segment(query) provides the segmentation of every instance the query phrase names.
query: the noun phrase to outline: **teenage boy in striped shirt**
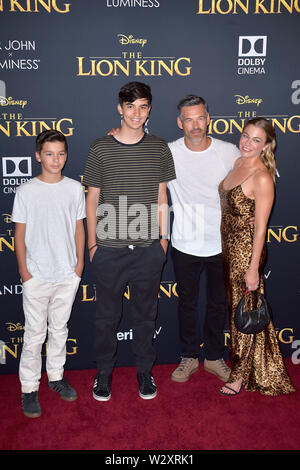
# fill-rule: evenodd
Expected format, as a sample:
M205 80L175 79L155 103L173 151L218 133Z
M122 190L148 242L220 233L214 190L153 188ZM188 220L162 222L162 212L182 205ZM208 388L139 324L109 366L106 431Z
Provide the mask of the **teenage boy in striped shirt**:
M82 182L88 187L86 202L89 253L95 276L97 295L95 326L95 350L98 372L94 382L93 397L100 402L110 400L112 375L117 355L117 329L121 318L123 293L128 283L132 297L131 308L133 331L133 350L136 360L139 393L142 399L153 399L157 393L156 385L152 375L152 367L156 357L153 341L157 311L158 294L162 269L165 262L168 243L168 215L167 182L176 178L172 155L165 141L144 131L144 127L150 113L152 99L150 86L138 82L131 82L120 88L118 109L123 123L117 137L106 135L98 139L91 145Z

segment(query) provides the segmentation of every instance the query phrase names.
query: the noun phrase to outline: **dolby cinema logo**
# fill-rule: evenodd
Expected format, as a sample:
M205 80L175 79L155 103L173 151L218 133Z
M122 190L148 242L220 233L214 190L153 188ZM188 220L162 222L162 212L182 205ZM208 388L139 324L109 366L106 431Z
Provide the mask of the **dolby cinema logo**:
M16 187L22 184L31 179L32 173L32 162L31 157L2 157L3 194L8 194L15 193Z
M267 72L265 70L267 51L267 36L239 36L238 49L238 66L237 71L238 75L263 75Z

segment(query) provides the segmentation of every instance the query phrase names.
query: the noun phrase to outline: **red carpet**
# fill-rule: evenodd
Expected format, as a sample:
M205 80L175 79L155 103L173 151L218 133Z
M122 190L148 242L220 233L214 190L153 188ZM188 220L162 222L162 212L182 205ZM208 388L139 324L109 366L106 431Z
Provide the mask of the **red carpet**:
M43 373L39 395L42 412L41 418L31 419L23 416L20 405L20 387L17 375L0 376L1 416L0 450L219 450L298 450L300 446L300 383L299 366L293 365L289 359L287 365L297 391L293 394L274 397L263 396L257 392L251 393L243 391L236 397L224 397L218 392L222 383L216 377L203 371L202 364L199 372L193 375L189 382L182 384L173 383L169 377L175 365L154 366L153 372L158 388L158 395L156 399L147 401L140 398L138 394L135 368L118 368L114 370L111 400L103 403L94 400L91 393L95 370L66 371L65 375L78 392L79 398L74 402L66 402L48 388L46 377Z

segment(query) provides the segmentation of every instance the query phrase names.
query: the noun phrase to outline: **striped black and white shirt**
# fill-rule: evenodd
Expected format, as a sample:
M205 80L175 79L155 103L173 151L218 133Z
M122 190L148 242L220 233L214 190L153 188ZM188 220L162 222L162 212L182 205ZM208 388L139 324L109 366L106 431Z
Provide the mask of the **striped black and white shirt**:
M144 134L143 138L135 144L123 144L110 135L98 139L91 145L82 182L87 186L100 188L100 194L97 215L97 244L102 246L119 247L124 247L131 244L142 246L149 246L159 235L157 211L159 183L171 181L176 178L175 170L172 155L166 142L161 138L148 134Z

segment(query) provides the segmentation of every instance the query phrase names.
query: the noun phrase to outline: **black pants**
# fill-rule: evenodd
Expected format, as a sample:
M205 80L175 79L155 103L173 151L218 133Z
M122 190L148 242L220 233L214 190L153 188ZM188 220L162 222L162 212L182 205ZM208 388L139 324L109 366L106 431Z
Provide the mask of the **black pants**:
M138 372L150 372L156 357L153 341L157 311L158 297L162 268L167 258L160 243L157 241L148 247L136 247L132 250L128 247L122 248L98 247L92 261L96 283L96 293L97 297L96 304L95 327L95 349L98 371L102 374L110 374L116 362L117 348L117 330L121 319L123 296L127 284L129 284L130 292L130 302L132 318L133 340L132 346Z
M198 358L200 349L198 300L199 294L199 285L202 272L206 272L207 290L207 299L206 314L204 324L204 348L206 360L215 360L223 357L224 351L224 328L227 312L227 306L223 275L222 258L222 254L206 257L201 257L189 255L172 248L172 254L179 298L179 326L182 357L191 357Z

